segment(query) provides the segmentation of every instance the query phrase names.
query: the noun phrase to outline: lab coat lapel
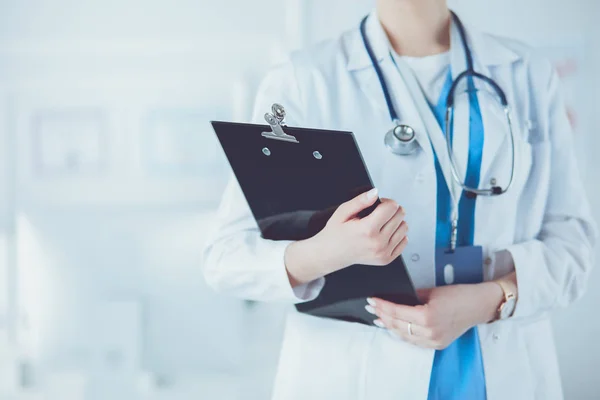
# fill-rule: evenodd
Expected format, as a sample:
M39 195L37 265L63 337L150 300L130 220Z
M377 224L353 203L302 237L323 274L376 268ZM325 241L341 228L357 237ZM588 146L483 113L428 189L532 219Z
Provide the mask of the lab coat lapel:
M468 102L454 108L453 125L453 149L457 163L457 167L460 179L464 182L468 158L470 125L469 119L470 115ZM467 68L465 54L463 45L458 28L452 19L450 34L451 44L450 59L452 78L455 82L457 78Z
M407 97L411 97L410 103L416 107L416 115L420 116L418 125L425 128L428 134L431 145L435 150L438 159L445 179L455 199L459 200L462 190L459 185L455 183L452 174L445 136L435 117L427 100L413 72L400 57L395 57L396 64L407 88ZM469 143L469 106L457 108L454 117L454 124L453 147L459 178L464 182L468 157ZM450 57L453 80L466 68L465 55L461 39L455 24L451 26L451 46Z
M412 72L408 66L399 67L403 75L401 77L390 56L390 46L387 37L380 24L375 11L372 11L367 22L367 34L376 57L381 67L401 122L410 125L415 129L417 141L424 153L433 156L431 145L435 148L447 182L451 182L452 178L444 136ZM348 46L348 69L354 72L361 89L375 106L381 118L389 120L389 115L383 93L377 76L366 51L360 34L356 32ZM506 139L505 127L501 124L503 120L497 116L490 116L487 104L490 97L479 92L478 97L485 131L484 136L484 149L480 176L484 179L493 165L500 148ZM464 181L468 157L469 141L469 106L456 107L454 118L454 130L453 145L459 177ZM479 55L489 53L485 48L486 41L475 30L467 28L467 40L474 58L476 71L487 76L491 73ZM454 79L466 69L465 54L458 30L452 23L451 34L451 68ZM512 53L505 57L502 61L510 60L515 57ZM407 78L412 81L411 90L406 85ZM394 126L390 120L390 129Z
M497 154L501 152L501 147L507 139L507 129L504 115L495 115L501 108L488 107L493 98L481 91L476 92L482 116L484 131L484 145L480 176L482 180L478 186L483 187L489 187L488 183L483 181L495 161ZM455 152L460 160L467 160L468 155L464 152L469 149L469 107L462 107L456 109L454 132L455 136ZM486 41L481 37L476 36L482 34L466 26L467 41L474 59L474 67L477 72L487 77L491 77L490 71L482 58L481 54L486 54L490 50L482 48ZM459 46L460 51L453 51L451 55L453 79L467 69L465 55L458 30L454 25L451 34L452 46ZM475 86L481 87L481 81L477 78ZM460 144L456 140L461 140ZM463 168L461 163L461 173ZM463 82L461 86L467 83Z
M478 98L482 116L484 131L484 149L483 153L480 177L481 180L480 187L490 187L489 183L482 180L490 174L495 162L500 154L507 154L510 158L510 150L508 144L509 140L508 135L509 135L508 126L506 122L506 116L501 111L499 107L486 107L491 101L490 96L486 95L479 91ZM505 185L506 183L498 182ZM488 73L482 71L481 73Z
M486 106L491 101L489 96L479 91L477 95L482 117L484 129L484 148L480 175L482 180L488 174L502 145L507 139L506 127L504 123L504 115L493 115L501 109ZM459 98L461 90L456 91L458 107L455 107L453 130L453 146L459 177L464 183L468 158L470 129L470 109L466 95L462 95L462 104ZM438 143L439 136L443 134L429 117L432 115L427 104L422 104L418 107L425 122L430 121L426 124L430 134L430 138L442 167L446 179L452 179L445 141ZM451 50L450 55L452 76L454 81L467 68L464 48L457 25L453 23L451 27ZM484 40L471 40L470 34L471 30L467 30L467 42L473 56L476 71L486 76L491 76L488 68L478 55L483 53L479 44ZM411 73L410 78L414 79L413 73L409 70L403 74ZM487 187L488 185L482 181L479 186ZM466 85L466 81L462 81L461 86Z
M428 137L438 159L445 179L455 199L460 198L460 186L452 184L454 182L450 168L450 162L445 137L438 122L437 121L426 98L421 89L416 78L410 69L401 59L397 59L397 66L408 89L406 93L411 93L405 97L412 97L410 103L416 107L416 113L420 122L419 126L423 126L424 132L428 132Z

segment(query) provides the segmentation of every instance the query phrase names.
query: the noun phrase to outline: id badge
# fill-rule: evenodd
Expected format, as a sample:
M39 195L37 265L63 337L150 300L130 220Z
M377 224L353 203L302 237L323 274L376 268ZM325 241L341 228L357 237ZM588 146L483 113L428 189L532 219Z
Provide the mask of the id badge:
M483 251L481 246L467 246L463 247L457 247L453 252L445 248L436 249L435 265L436 263L436 286L440 286L454 284L471 284L483 282Z

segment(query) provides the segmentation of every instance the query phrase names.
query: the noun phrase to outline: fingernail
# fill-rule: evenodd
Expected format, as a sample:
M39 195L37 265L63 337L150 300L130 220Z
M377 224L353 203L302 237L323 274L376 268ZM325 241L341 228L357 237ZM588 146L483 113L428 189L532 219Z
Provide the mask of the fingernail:
M372 189L366 193L366 197L367 201L370 201L376 197L378 193L378 189L376 188L374 188Z
M376 307L376 303L374 299L369 297L368 299L367 297L367 300L368 304L372 306L372 307Z
M378 319L373 322L374 324L375 325L380 328L385 328L385 326L381 320Z
M371 306L370 305L366 305L365 307L366 311L370 313L371 314L376 315L375 309Z

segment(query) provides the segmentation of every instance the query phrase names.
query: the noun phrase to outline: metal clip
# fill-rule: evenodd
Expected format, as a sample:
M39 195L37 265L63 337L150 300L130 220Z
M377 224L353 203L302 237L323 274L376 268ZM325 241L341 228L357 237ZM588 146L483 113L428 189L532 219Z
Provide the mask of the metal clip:
M457 243L458 222L457 219L453 219L451 223L451 230L450 247L450 251L453 252L455 251Z
M283 106L276 103L272 105L272 113L265 113L264 117L266 121L270 126L272 130L271 132L263 132L261 136L271 139L279 140L288 142L299 143L297 139L294 136L286 134L283 130L283 121L285 117L285 110Z

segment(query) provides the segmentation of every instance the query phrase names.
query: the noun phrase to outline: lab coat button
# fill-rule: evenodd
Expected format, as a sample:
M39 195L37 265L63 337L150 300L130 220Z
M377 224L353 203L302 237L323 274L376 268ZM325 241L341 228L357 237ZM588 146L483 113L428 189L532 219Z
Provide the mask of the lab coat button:
M492 336L493 341L496 342L499 340L499 335L496 333L495 332Z
M493 186L497 184L497 182L496 178L491 178L490 180L490 184Z
M419 254L415 253L414 252L411 256L411 260L414 262L418 262L420 259L420 258Z
M424 180L424 174L422 173L418 173L415 178L417 182L423 182Z

